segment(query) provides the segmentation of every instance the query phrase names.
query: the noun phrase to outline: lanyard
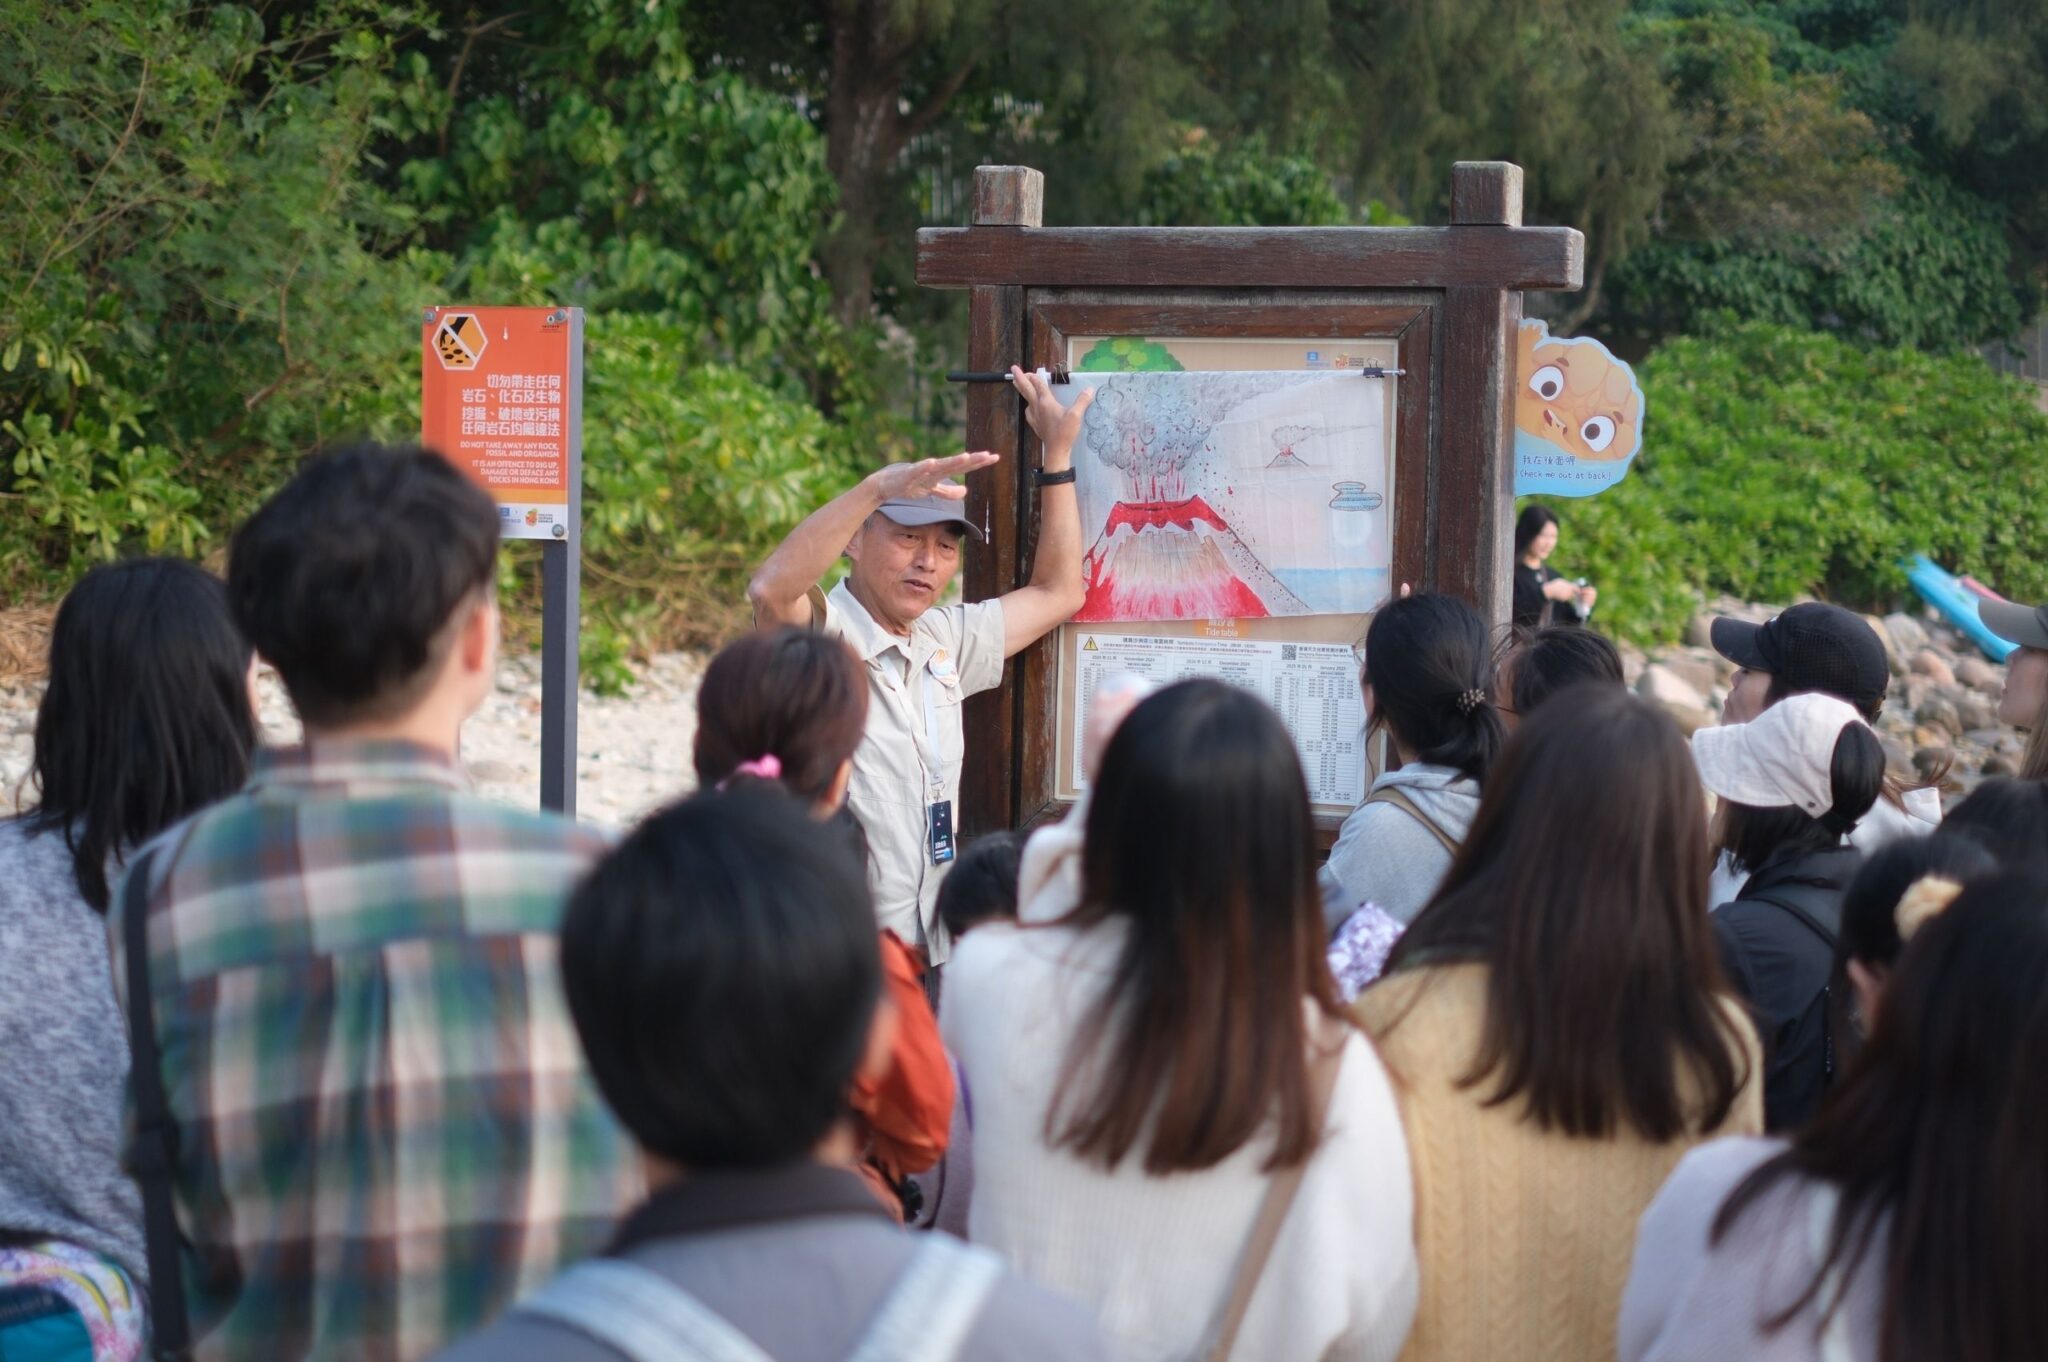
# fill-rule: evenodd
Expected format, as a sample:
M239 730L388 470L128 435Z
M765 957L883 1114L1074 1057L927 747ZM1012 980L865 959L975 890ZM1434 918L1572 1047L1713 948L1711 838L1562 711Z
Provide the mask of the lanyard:
M943 747L940 729L939 708L933 696L929 658L925 664L916 668L918 675L918 695L925 723L926 746L917 749L928 802L937 803L945 798L943 783Z

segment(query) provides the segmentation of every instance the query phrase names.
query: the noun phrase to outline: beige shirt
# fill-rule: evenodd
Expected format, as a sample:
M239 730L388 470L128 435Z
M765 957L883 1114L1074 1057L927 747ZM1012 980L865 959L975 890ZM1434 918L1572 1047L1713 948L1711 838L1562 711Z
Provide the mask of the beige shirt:
M890 633L876 623L842 580L826 598L812 597L817 626L846 642L867 666L871 687L866 733L855 757L848 801L868 840L870 883L880 926L912 945L923 945L932 965L945 963L951 944L936 916L936 896L946 868L931 861L928 813L933 802L952 803L956 843L959 829L959 789L964 749L962 700L1000 684L1004 660L1004 621L999 600L931 608L914 622L908 639Z

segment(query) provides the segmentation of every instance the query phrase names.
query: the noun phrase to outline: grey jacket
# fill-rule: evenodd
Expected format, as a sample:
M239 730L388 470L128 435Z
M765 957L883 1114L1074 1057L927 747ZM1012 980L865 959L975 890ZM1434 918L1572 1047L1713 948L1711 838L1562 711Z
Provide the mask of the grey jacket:
M1333 932L1361 903L1372 902L1404 925L1412 921L1433 894L1450 866L1451 856L1436 836L1405 810L1392 804L1362 802L1344 822L1321 877L1327 927ZM1477 810L1480 792L1478 783L1452 768L1427 764L1413 764L1378 777L1372 790L1398 789L1455 841L1462 843Z
M122 1097L129 1061L125 1030L113 989L104 919L83 900L75 881L72 856L59 830L29 836L24 820L0 821L0 1233L65 1241L117 1261L138 1287L147 1286L139 1191L120 1166L123 1132Z
M659 1192L628 1217L608 1254L667 1277L779 1362L845 1362L923 1239L894 1223L855 1174L815 1163L756 1171L700 1173ZM961 1362L1039 1362L1043 1359L1101 1362L1107 1357L1097 1327L1077 1306L1018 1277L999 1279L957 1356ZM617 1362L622 1354L571 1327L514 1310L496 1324L438 1354L434 1362Z

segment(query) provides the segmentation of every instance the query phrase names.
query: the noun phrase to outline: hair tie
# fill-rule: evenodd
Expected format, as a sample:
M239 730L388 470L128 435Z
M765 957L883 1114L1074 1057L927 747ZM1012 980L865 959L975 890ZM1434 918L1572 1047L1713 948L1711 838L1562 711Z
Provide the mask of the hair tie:
M743 775L768 780L779 780L782 774L782 767L778 758L771 753L758 758L740 763L725 779L719 782L716 788L721 791L727 788L733 780Z
M1963 890L1960 883L1939 875L1927 875L1916 881L1906 890L1894 911L1895 927L1902 943L1910 939L1925 922L1944 911Z
M1462 692L1455 698L1455 704L1462 715L1469 716L1485 703L1486 697L1484 690L1474 688Z

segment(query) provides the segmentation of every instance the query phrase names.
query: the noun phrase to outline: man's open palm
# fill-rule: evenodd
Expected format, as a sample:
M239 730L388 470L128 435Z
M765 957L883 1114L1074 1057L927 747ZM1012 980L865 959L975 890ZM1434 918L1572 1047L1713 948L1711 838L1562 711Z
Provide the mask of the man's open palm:
M955 500L965 499L966 490L963 485L949 480L998 462L1000 455L982 451L890 465L878 472L878 485L884 500L917 499L934 495Z

